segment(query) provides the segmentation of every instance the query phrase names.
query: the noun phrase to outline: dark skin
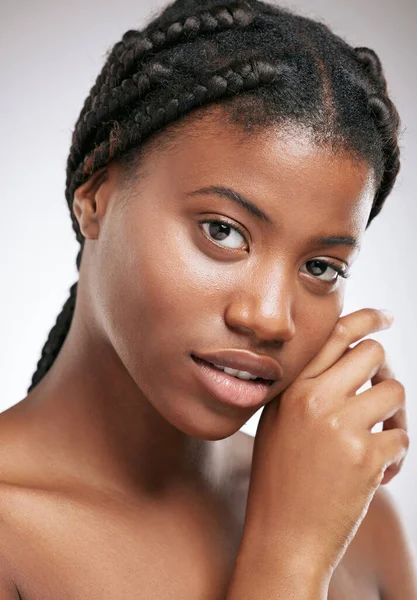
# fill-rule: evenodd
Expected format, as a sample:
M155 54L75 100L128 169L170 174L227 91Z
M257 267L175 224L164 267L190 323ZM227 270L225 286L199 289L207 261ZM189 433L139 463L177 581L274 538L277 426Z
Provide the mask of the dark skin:
M132 598L140 585L144 598L222 598L232 571L242 531L253 439L238 430L258 410L227 407L206 394L192 372L190 353L226 348L242 348L276 356L285 370L281 388L285 389L325 343L342 311L345 283L330 266L319 279L305 267L313 260L351 266L357 256L375 191L372 168L348 154L318 147L300 128L285 132L278 128L246 136L233 127L209 118L186 124L175 146L146 153L142 174L129 189L123 188L123 170L116 160L94 175L75 192L74 211L85 239L74 319L66 341L51 370L26 398L1 415L3 486L3 513L9 515L3 527L3 552L8 558L8 577L15 581L25 600L57 598L65 589L71 598ZM371 538L378 525L377 513L372 507L334 576L329 598L339 600L360 596L367 600L378 599L378 557L371 550ZM223 196L187 193L211 184L236 189L273 219L271 227ZM231 228L226 240L210 241L199 222L220 219L243 226L246 240ZM314 237L343 235L356 239L358 247L346 244L331 247L312 243Z

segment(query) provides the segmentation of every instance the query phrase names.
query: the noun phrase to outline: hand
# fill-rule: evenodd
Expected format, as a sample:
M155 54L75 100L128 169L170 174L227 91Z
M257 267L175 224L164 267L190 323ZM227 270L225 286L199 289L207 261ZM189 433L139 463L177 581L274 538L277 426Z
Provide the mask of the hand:
M409 438L406 430L404 386L395 379L387 361L383 346L375 340L364 339L351 349L351 345L369 334L390 326L391 321L383 312L373 309L364 309L340 318L326 344L287 389L264 407L255 438L246 513L244 537L251 540L247 552L258 552L264 564L275 564L284 547L287 555L306 565L316 564L325 575L334 570L354 536L379 485L393 477L401 466L409 447ZM371 429L379 422L385 422L383 431L372 434ZM357 395L357 390L370 380L373 386Z

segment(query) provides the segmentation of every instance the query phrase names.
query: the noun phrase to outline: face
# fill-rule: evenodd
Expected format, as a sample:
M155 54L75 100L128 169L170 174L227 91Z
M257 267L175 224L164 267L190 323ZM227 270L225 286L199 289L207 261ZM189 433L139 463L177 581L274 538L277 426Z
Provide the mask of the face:
M196 366L190 355L226 349L243 349L271 356L281 362L283 377L275 389L277 394L288 386L325 343L342 311L346 281L340 273L350 270L359 250L349 242L331 243L320 238L353 238L359 245L365 229L375 192L371 168L345 154L317 147L305 131L272 129L260 133L244 134L240 130L210 118L187 123L174 146L146 153L141 171L127 193L122 191L122 168L116 161L109 165L95 194L97 235L87 216L83 223L86 242L82 264L96 321L141 392L154 409L177 428L199 439L220 439L236 432L264 403L250 409L226 406L206 391L196 373ZM268 216L269 223L232 200L227 189L239 194ZM77 215L82 224L82 185L76 192ZM215 186L218 191L196 191Z

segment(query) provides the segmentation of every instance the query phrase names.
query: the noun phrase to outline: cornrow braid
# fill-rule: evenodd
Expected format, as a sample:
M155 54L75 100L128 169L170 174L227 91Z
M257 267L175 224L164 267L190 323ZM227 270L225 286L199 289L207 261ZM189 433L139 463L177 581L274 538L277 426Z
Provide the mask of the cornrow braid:
M239 62L220 70L206 81L202 80L187 87L176 97L168 98L164 97L163 102L152 102L142 104L141 109L133 114L132 118L124 121L123 126L118 129L117 139L112 138L95 147L93 153L87 156L72 175L69 186L69 196L73 194L75 190L89 175L103 167L112 159L116 158L122 153L141 143L144 137L148 137L152 132L157 130L202 104L239 93L273 81L286 70L286 65L274 65L255 59L249 62Z
M182 36L190 39L194 34L203 33L202 23L207 31L214 31L218 24L209 11L203 11L198 20L198 16L186 16L184 23L179 22L171 23L166 31L159 28L154 29L148 28L143 32L135 30L128 30L122 37L121 41L115 44L109 55L105 64L86 100L80 115L79 122L84 118L85 113L90 110L97 96L120 84L122 78L126 78L139 60L143 60L155 50L159 50L179 42Z
M378 88L380 93L384 95L387 93L387 82L383 70L382 64L378 56L372 49L365 47L356 47L354 49L357 58L367 75Z
M165 31L159 27L149 28L144 32L129 30L123 36L121 41L115 45L105 65L89 95L77 123L74 134L74 144L70 151L71 167L75 167L83 151L82 145L91 131L104 117L108 119L121 106L125 106L148 92L152 86L153 80L158 81L158 72L151 69L147 72L146 67L139 73L134 71L135 67L153 53L163 50L182 42L189 42L197 37L233 28L245 27L253 20L255 15L249 4L245 2L233 2L228 6L214 6L211 11L204 9L191 16L184 15L182 19L169 25Z
M367 226L380 211L395 182L400 165L398 139L400 122L397 110L389 97L381 63L375 52L365 47L353 48L323 24L259 0L178 0L169 5L141 30L129 29L109 52L104 65L89 93L74 128L66 172L66 197L76 238L80 245L76 263L79 271L85 242L72 206L75 190L94 173L117 158L127 171L132 164L137 169L145 141L164 131L168 125L207 105L221 105L231 122L252 130L290 122L307 127L318 144L331 143L333 148L347 150L354 156L367 160L374 170L378 185ZM75 283L42 351L29 391L37 384L51 367L64 342L72 321L78 287Z
M76 299L76 294L78 282L75 282L70 289L70 296L66 301L61 312L57 318L56 323L50 332L47 340L42 350L41 356L38 362L36 371L32 377L31 384L27 391L31 391L43 377L52 365L68 333L75 307Z
M376 125L382 141L382 149L384 168L380 184L375 196L369 219L368 224L379 214L386 199L393 187L400 168L400 151L398 143L398 136L400 121L398 113L392 101L386 96L374 94L369 97L369 108L375 119Z
M400 118L397 110L387 93L387 83L380 59L372 49L365 47L358 47L354 49L358 60L367 76L377 89L377 93L370 93L368 97L369 110L375 121L382 143L381 149L383 157L384 169L379 188L376 193L369 219L369 223L378 215L382 208L383 204L393 187L400 168L400 151L398 141Z

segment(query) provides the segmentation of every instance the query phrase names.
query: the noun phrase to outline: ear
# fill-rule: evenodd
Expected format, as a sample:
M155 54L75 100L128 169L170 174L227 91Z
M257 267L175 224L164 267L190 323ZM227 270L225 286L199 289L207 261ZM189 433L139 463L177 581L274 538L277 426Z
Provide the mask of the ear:
M107 167L104 167L90 176L88 180L77 188L74 193L73 208L74 213L78 221L82 235L87 239L97 239L99 234L100 221L104 214L107 205L106 196L103 192L99 193L103 183L106 181L108 176Z

